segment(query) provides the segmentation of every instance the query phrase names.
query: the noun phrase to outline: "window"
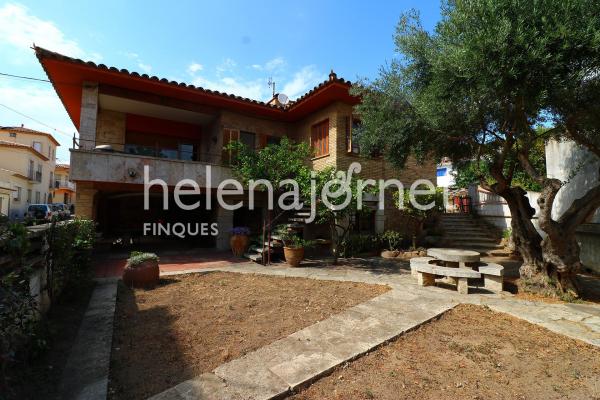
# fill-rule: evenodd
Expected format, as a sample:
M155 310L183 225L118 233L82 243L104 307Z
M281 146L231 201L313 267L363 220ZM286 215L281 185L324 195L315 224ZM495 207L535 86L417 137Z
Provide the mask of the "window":
M14 200L17 201L21 201L21 196L22 188L18 186L15 187Z
M33 148L37 151L41 153L42 151L42 143L40 142L34 141L33 144Z
M32 191L33 190L29 189L27 191L27 197L26 201L29 203L31 203L32 197Z
M312 126L311 131L311 146L314 150L315 156L323 156L329 154L329 120L324 121L319 123Z
M253 132L240 131L240 136L239 141L246 146L251 149L255 149L256 145L256 136Z
M32 180L34 179L34 162L33 160L29 160L28 173L28 178Z
M42 182L42 165L38 163L37 165L37 169L35 179L38 182Z
M349 116L345 118L346 136L346 148L348 153L360 154L358 136L358 129L360 125L360 121Z
M40 197L41 195L39 191L36 191L35 196L35 203L38 203L39 205L40 201Z
M281 137L275 136L267 136L267 145L279 145L281 141Z
M223 147L221 158L221 162L225 165L230 165L233 158L234 158L234 154L229 150L225 149L229 143L239 140L240 134L239 130L229 129L223 129L223 139L222 143Z
M18 135L14 132L10 132L9 135L11 137L16 138L17 136Z
M50 145L48 147L48 158L51 159L51 157L52 149Z
M188 161L192 161L194 158L194 145L192 144L188 144L180 143L179 146L179 159Z
M54 180L54 173L52 172L50 172L49 184L49 188L53 188Z

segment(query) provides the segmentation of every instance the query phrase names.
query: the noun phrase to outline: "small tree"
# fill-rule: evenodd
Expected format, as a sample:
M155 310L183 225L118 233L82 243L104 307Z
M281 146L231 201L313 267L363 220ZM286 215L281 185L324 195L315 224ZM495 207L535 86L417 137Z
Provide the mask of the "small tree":
M316 222L328 225L331 237L332 245L333 263L337 264L339 260L341 245L351 231L353 226L352 219L357 213L366 212L361 203L358 193L357 183L355 179L351 179L341 171L337 171L331 167L311 174L315 182L313 186L309 178L305 176L300 182L300 190L307 203L316 209ZM323 189L329 184L329 192L335 195L328 195ZM335 193L343 193L342 195L336 197ZM311 199L312 190L314 190L314 195Z
M263 217L263 251L264 249L264 242L270 239L273 226L284 213L278 206L278 199L280 195L292 187L288 184L282 184L286 180L300 180L304 177L310 176L310 170L306 164L306 160L311 156L312 152L309 146L305 143L294 143L284 136L278 144L271 144L259 150L253 149L238 141L232 142L227 145L226 149L231 151L234 155L231 168L234 175L247 187L250 181L267 180L273 187L274 206L272 210L268 210ZM257 189L264 190L264 186L258 186Z

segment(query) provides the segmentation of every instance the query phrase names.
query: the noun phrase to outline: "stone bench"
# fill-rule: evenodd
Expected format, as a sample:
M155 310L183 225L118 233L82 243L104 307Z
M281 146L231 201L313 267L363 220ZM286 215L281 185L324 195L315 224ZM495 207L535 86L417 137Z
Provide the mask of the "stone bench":
M410 259L410 261L411 275L416 278L418 274L416 270L416 266L420 264L432 264L432 261L436 261L437 260L433 257L415 257Z
M500 264L484 262L480 262L478 267L478 271L483 275L485 289L487 289L496 292L501 292L503 289L503 283L504 267Z
M461 294L468 294L468 278L481 278L481 274L480 272L465 268L460 268L444 267L431 264L418 263L415 268L417 274L418 284L421 286L430 286L435 284L435 276L443 276L451 278L456 283L457 291Z

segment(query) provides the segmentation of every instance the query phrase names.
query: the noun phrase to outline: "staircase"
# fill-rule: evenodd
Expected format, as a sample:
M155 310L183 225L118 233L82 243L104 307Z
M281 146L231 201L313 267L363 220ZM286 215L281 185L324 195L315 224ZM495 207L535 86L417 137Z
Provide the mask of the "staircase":
M256 262L264 265L267 261L267 251L270 251L271 255L271 260L281 258L283 251L283 242L280 236L273 234L271 236L271 241L266 240L263 247L260 243L250 246L244 257ZM293 212L291 216L287 218L287 222L277 223L274 224L275 226L286 225L288 229L293 229L301 232L304 228L306 219L310 216L310 208L307 207Z
M491 255L492 252L499 252L505 247L500 244L501 238L496 236L493 231L482 224L479 224L470 214L443 214L440 221L440 225L444 232L443 237L444 241L448 247L452 247L477 251L485 255Z

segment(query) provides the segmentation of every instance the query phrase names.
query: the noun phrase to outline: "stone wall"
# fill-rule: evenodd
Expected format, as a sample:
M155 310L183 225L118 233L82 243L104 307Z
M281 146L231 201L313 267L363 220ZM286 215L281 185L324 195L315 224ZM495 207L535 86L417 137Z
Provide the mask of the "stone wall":
M126 131L126 114L124 113L115 111L100 109L97 116L96 137L96 145L102 145L104 144L111 145L114 150L119 151L123 151L124 147Z

